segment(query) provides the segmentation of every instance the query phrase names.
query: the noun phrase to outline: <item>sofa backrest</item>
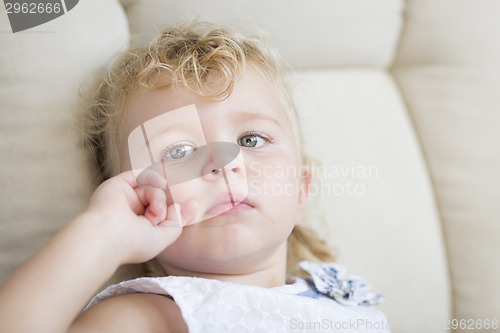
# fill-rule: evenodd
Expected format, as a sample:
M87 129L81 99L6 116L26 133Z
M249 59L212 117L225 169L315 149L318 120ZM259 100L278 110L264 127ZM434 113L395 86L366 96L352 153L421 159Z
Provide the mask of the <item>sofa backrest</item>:
M90 169L75 129L74 116L83 106L78 94L95 69L108 63L113 54L127 46L131 35L133 44L144 43L160 25L195 18L263 34L296 71L290 76L304 132L306 148L318 169L311 205L312 224L337 250L339 262L346 266L349 274L360 274L372 281L372 289L387 296L387 302L380 306L397 332L412 328L414 332L445 331L446 318L493 319L500 311L496 297L499 293L500 266L494 264L495 254L500 254L498 217L500 212L500 136L497 130L500 126L500 43L498 39L500 4L494 1L438 0L318 0L313 3L296 0L238 2L226 0L203 2L193 0L177 1L131 0L113 1L86 0L62 17L26 32L12 34L5 13L0 12L0 152L2 156L0 180L0 281L51 237L59 228L84 209L92 189ZM135 267L126 267L119 276L135 276Z

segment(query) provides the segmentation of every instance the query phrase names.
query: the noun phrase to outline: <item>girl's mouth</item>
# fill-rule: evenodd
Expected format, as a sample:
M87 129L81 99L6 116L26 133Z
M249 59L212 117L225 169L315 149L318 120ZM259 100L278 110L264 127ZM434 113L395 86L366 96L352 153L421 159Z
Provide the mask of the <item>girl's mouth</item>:
M229 215L238 214L250 210L254 208L246 198L242 200L231 201L224 199L213 205L204 215L212 217L220 215Z

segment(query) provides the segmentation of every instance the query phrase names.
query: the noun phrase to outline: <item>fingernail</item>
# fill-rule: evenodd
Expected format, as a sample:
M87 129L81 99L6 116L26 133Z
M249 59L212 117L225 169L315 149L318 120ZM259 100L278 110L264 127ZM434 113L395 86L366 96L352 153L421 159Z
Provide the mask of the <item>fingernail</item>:
M174 206L174 207L176 211L177 217L179 224L180 227L182 228L184 226L182 222L181 207L179 204L175 203Z

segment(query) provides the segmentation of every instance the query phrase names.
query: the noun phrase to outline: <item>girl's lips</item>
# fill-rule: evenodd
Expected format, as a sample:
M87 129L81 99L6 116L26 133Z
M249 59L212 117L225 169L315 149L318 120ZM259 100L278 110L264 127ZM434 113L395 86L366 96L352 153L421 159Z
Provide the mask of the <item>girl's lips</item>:
M233 206L233 204L229 202L229 203L225 202L227 203L222 203L214 206L209 210L206 213L206 215L212 217L220 215L227 215L238 214L245 211L249 210L254 208L252 206L244 202L241 202Z

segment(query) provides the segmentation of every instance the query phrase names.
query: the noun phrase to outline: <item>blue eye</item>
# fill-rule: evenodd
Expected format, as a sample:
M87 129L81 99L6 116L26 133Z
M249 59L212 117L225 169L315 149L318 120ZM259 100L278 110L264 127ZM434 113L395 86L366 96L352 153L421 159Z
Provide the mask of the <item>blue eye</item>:
M183 144L179 144L172 147L167 147L162 154L162 157L170 159L177 160L181 159L189 155L194 152L197 148L187 145Z
M238 144L243 147L252 148L256 148L260 147L266 143L271 141L267 138L263 136L265 135L254 133L249 133L244 135L238 139Z

